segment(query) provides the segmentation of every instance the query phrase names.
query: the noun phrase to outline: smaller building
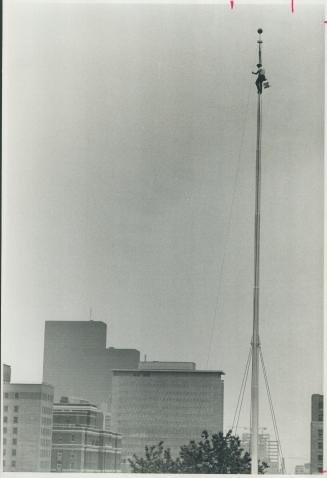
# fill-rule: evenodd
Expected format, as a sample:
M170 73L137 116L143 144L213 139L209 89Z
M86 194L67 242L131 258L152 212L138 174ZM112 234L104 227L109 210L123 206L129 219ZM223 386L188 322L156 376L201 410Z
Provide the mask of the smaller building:
M3 471L28 472L49 472L51 461L52 410L54 390L52 386L47 384L27 384L11 383L5 381L3 385ZM9 376L4 374L4 380L11 380Z
M3 364L3 383L10 383L11 381L11 367L9 365L5 364Z
M311 464L309 463L307 463L303 465L296 465L295 468L295 474L310 474L311 470Z
M268 465L268 469L266 470L266 474L280 474L282 467L278 442L275 440L271 440L269 433L259 433L258 438L258 456L260 461L264 462ZM241 445L244 450L250 453L251 439L251 433L242 433Z
M314 474L321 473L323 468L323 395L315 394L311 398L311 464L311 473Z
M53 431L52 438L51 471L56 472L119 472L121 460L121 435L104 429L105 423L103 413L94 405L85 400L62 397L59 403L54 404L53 411Z

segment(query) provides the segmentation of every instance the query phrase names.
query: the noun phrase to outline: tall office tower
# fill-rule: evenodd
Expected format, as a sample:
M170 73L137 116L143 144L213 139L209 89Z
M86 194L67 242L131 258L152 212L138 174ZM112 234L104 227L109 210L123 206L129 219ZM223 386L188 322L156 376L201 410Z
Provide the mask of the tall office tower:
M270 440L270 434L266 433L259 433L258 438L258 457L261 462L265 462L269 467L266 471L267 474L279 474L281 471L281 460L278 443L276 440ZM250 453L251 445L251 433L243 433L241 440L241 445L244 450Z
M321 473L323 468L323 395L315 394L311 398L311 474Z
M51 471L56 472L115 472L120 471L121 449L121 435L104 429L104 417L102 412L95 406L85 400L71 399L67 397L62 397L60 403L55 403L53 409L53 429L52 440Z
M224 384L222 379L223 371L196 371L194 364L165 362L164 366L159 362L146 362L141 364L139 370L113 370L112 399L112 428L122 434L123 438L122 447L122 471L129 471L128 459L135 453L139 456L144 456L144 447L164 441L164 446L170 448L173 456L178 454L180 446L188 444L191 439L200 440L202 431L206 430L210 433L223 431L223 414Z
M104 322L92 321L45 321L43 380L54 385L55 391L55 401L59 401L61 396L78 396L86 399L105 410L110 403L112 374L112 369L137 369L140 357L139 351L132 349L124 349L106 348L106 340L107 326Z
M46 384L21 384L4 382L3 387L3 471L30 472L49 472L51 468L51 446L52 424L53 386Z

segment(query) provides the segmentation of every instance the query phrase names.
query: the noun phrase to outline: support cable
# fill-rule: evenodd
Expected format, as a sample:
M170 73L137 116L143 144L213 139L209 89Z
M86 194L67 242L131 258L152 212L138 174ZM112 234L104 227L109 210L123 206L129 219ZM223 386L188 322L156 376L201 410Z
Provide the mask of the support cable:
M265 365L261 348L261 346L259 346L259 353L261 361L264 378L265 382L268 399L271 413L275 435L278 445L280 452L281 458L281 462L282 474L286 474L285 467L285 463L281 445L277 423L274 409L270 390L267 373Z
M252 354L251 348L250 348L244 372L240 390L238 397L237 403L233 420L232 427L232 432L234 429L235 422L236 424L235 430L235 434L236 434L239 418L243 400L245 387L246 387L248 372L251 359L251 352Z
M236 187L238 182L240 166L241 155L243 150L243 145L245 136L245 132L247 121L250 99L252 88L252 83L250 83L249 86L247 101L245 109L244 119L243 124L243 131L242 131L240 147L237 162L234 183L233 187L232 198L229 214L227 228L225 236L224 244L223 255L221 263L219 276L218 283L218 288L216 301L212 324L211 329L210 340L208 349L207 362L207 368L208 366L211 352L214 333L215 332L216 318L219 306L219 299L221 295L222 280L225 266L225 262L226 256L227 246L230 234L231 227L232 217L236 193Z
M239 422L241 411L243 403L244 396L246 387L248 374L250 367L251 360L249 360L248 365L248 366L245 379L241 401L239 409L239 412L236 424L235 430L235 434L236 434ZM252 351L250 351L250 358L252 355Z

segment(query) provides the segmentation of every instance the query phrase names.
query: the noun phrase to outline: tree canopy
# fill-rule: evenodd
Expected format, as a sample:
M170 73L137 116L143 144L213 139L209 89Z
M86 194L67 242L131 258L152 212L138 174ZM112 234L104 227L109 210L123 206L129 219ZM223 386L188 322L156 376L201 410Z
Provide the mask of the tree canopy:
M139 457L135 454L129 461L132 471L136 473L200 473L207 474L211 473L220 474L247 474L251 473L251 459L250 454L241 447L240 437L232 435L231 430L225 435L221 432L213 434L210 438L208 432L203 431L200 442L190 441L188 445L181 446L178 458L173 459L169 448L164 449L164 443L160 441L159 445L145 446L145 457ZM265 463L259 463L259 473L263 474L268 465Z

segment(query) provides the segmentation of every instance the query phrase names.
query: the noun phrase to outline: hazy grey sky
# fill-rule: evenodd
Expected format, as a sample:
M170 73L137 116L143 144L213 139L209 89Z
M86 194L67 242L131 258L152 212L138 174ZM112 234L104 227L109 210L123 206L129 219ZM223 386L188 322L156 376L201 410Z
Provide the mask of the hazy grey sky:
M108 345L137 348L151 360L196 361L198 368L222 369L225 373L225 428L230 428L251 338L252 310L256 92L252 72L257 61L257 27L263 27L263 60L272 88L264 93L263 110L261 296L260 334L288 472L294 472L294 465L309 461L310 394L322 393L323 275L323 161L324 7L298 5L293 16L287 6L236 6L232 12L227 5L122 5L75 3L5 2L3 213L3 361L12 365L13 381L42 381L44 320L89 320L89 308L93 307L93 319L108 322ZM272 430L263 388L261 425ZM241 418L241 427L249 427L249 398Z

